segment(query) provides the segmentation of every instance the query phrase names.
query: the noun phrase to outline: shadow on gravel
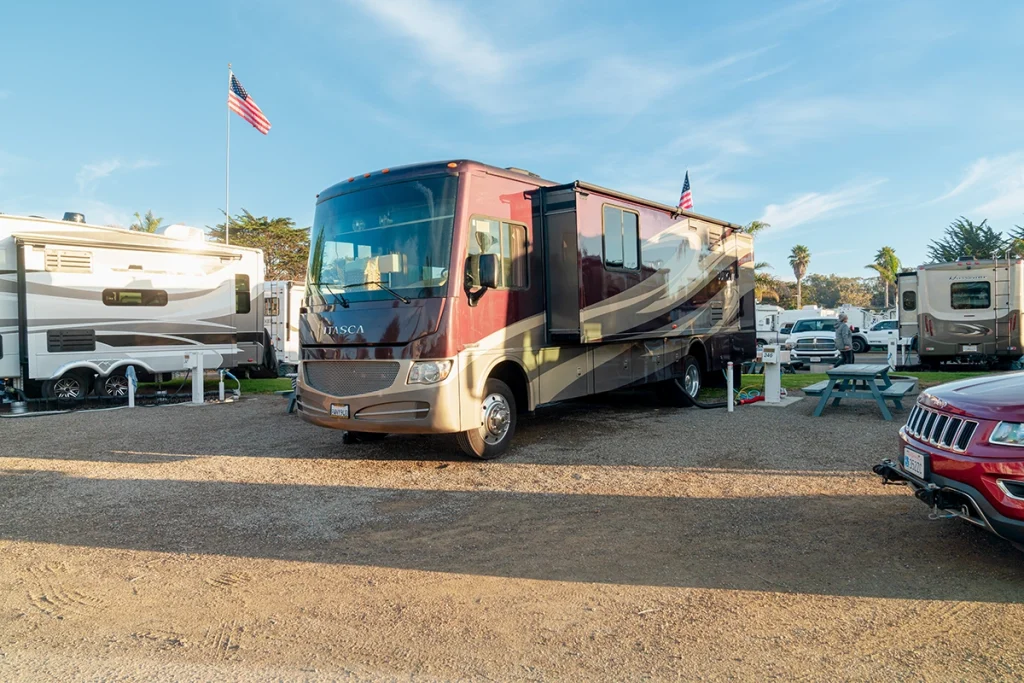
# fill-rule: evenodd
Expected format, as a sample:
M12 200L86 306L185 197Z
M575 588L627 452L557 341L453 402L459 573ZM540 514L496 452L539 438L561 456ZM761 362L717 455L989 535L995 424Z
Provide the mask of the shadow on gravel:
M923 507L908 497L880 496L685 498L401 490L375 488L160 480L104 480L40 472L0 476L1 539L55 544L347 564L532 579L638 585L732 589L848 596L1024 603L1024 562L1021 554L1003 542L962 523L928 523Z

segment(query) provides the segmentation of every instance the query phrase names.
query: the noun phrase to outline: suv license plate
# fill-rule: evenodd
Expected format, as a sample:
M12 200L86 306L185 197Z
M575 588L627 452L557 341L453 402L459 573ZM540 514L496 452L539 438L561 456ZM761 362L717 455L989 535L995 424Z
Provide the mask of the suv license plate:
M978 352L978 345L962 345L962 352L967 353L974 353Z
M348 418L349 416L349 404L332 404L330 408L330 414L335 417Z
M925 475L924 459L924 455L905 447L904 452L902 466L904 470L911 474L923 479Z

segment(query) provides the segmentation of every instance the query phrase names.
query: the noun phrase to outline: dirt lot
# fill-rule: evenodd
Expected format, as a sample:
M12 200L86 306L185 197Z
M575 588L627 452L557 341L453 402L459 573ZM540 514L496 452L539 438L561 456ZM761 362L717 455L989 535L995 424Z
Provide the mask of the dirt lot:
M846 406L815 419L808 399L786 409L751 407L737 411L655 410L644 396L623 396L553 408L522 424L516 447L502 462L476 463L457 457L444 439L404 437L369 446L341 446L340 433L314 428L285 413L279 397L261 397L226 406L183 406L0 420L0 678L347 679L457 679L604 680L701 678L1020 679L1024 672L1024 553L959 521L929 522L926 509L899 487L880 487L868 468L893 450L898 423L883 422L872 405Z

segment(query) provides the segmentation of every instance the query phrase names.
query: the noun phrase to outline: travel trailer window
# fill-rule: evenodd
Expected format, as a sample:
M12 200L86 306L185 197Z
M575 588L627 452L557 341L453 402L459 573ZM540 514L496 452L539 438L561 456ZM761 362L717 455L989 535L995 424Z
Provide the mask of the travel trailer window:
M604 264L609 267L634 270L638 268L640 260L638 214L634 212L610 205L603 205L603 214Z
M903 293L902 302L903 310L908 311L916 310L916 291L906 291Z
M236 309L236 313L241 314L247 314L251 311L250 284L249 276L244 274L235 275Z
M954 310L975 309L986 309L990 307L990 282L955 282L950 285L951 305Z
M102 293L102 300L105 306L166 306L168 301L167 292L162 290L120 289L105 289Z
M408 298L444 297L448 280L458 180L456 176L435 176L388 184L345 193L322 201L317 205L312 232L308 279L311 287L325 298L341 294L349 301L391 300L394 296L372 284L379 281Z
M488 218L472 217L471 228L468 244L468 255L466 267L466 282L469 287L479 287L479 258L481 254L495 254L499 256L500 265L499 274L499 289L522 289L527 287L527 275L526 258L527 248L526 229L524 225L500 221Z
M265 305L265 309L264 316L275 316L279 315L280 309L280 301L278 297L267 297L264 299Z

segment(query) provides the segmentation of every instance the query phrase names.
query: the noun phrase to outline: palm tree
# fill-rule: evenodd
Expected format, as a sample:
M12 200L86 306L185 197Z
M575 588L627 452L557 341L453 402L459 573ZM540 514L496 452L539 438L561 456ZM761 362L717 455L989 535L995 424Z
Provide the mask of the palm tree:
M774 299L777 303L780 297L778 280L766 272L755 272L754 282L755 294L755 300L759 303L766 297Z
M760 221L752 221L742 228L742 232L743 232L752 236L765 229L771 227L770 224Z
M134 215L136 220L129 226L129 230L150 233L155 233L163 221L163 217L154 217L152 210L148 210L143 217L137 211Z
M889 305L889 298L890 284L895 287L897 274L901 271L901 264L899 259L892 248L888 246L884 246L876 254L874 263L867 265L866 268L875 270L884 285L885 297L885 308L888 309Z
M789 263L793 269L794 275L797 282L797 309L802 308L802 280L806 274L811 255L809 249L803 245L797 245L792 248L789 258Z

